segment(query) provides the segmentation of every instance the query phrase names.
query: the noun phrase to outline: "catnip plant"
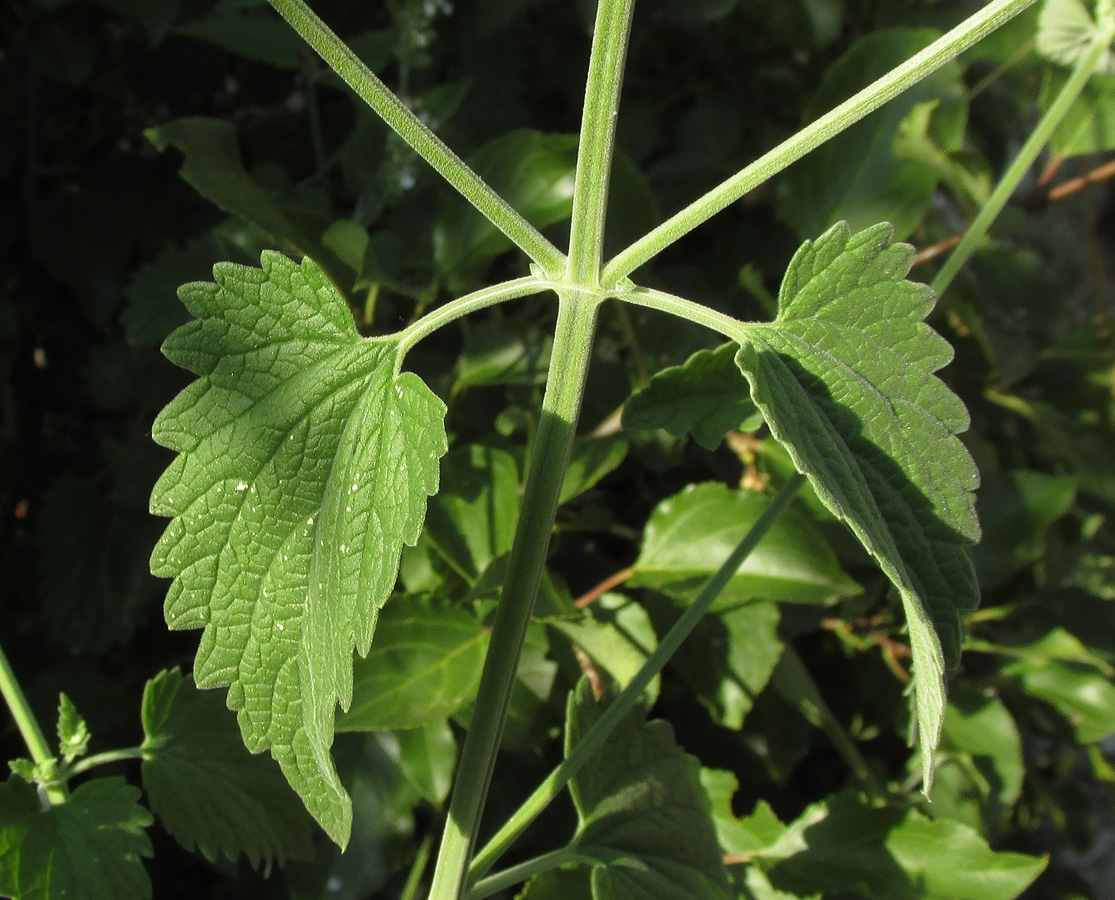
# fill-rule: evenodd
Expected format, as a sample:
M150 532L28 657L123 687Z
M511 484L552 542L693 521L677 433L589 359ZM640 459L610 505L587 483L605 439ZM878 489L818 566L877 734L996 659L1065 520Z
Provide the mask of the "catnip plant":
M785 272L770 322L742 322L703 304L639 282L639 269L683 236L935 72L1034 2L996 0L609 258L603 241L634 0L599 0L592 36L567 248L559 248L470 168L300 0L270 0L272 6L383 121L529 260L529 272L439 305L395 333L364 336L323 260L265 251L258 267L219 263L210 282L186 284L178 294L193 318L163 344L167 358L196 377L155 420L152 438L178 455L152 490L151 512L170 520L150 560L153 574L172 579L164 608L170 629L202 629L191 678L174 669L149 682L143 705L145 742L133 751L86 756L88 730L66 698L60 707L58 755L47 744L2 656L0 683L32 756L14 767L22 782L0 796L0 809L16 822L0 851L20 864L0 879L6 897L144 896L141 858L151 850L142 829L152 821L124 779L96 779L69 792L67 781L101 763L139 757L151 805L180 839L211 857L239 845L252 861L296 855L310 835L298 802L273 810L247 792L241 803L267 822L252 835L209 835L186 815L174 823L172 784L187 761L174 740L199 729L249 778L275 778L256 766L270 754L314 821L341 847L353 833L353 804L331 753L336 732L408 726L405 711L372 716L359 662L375 651L382 609L410 600L394 597L404 548L416 546L446 473L446 402L407 366L407 356L440 329L481 310L533 296L550 297L557 313L540 414L530 440L525 486L490 630L473 649L485 653L427 897L435 900L478 899L526 886L518 897L714 898L808 896L775 892L759 867L729 873L723 796L661 722L645 720L648 690L750 556L777 528L804 485L850 532L892 584L905 615L912 659L911 712L922 790L930 792L946 702L946 676L960 658L963 616L979 605L970 547L981 535L974 508L978 469L958 437L970 424L966 407L935 374L952 359L952 348L924 322L1095 71L1107 64L1115 31L1112 3L1043 32L1043 51L1073 72L930 286L907 278L915 255L886 222L856 229L841 221L801 245ZM743 537L622 686L582 681L568 699L563 760L481 848L476 846L523 646L545 576L546 560L575 445L600 311L604 303L641 307L708 328L726 343L660 375L628 404L625 416L684 434L765 425L797 470L770 496L756 494ZM108 825L87 848L116 860L92 889L64 865L54 887L40 889L36 840L71 846L84 809ZM567 787L577 814L576 832L564 846L497 871L497 864L527 828ZM983 844L973 872L995 871L998 886L978 896L1014 898L1040 873L1043 861L1018 854L994 854ZM222 695L196 691L224 687L240 731L211 723ZM859 767L866 792L883 800L869 770ZM458 613L447 611L429 627L455 627ZM407 897L417 896L425 873L418 865Z

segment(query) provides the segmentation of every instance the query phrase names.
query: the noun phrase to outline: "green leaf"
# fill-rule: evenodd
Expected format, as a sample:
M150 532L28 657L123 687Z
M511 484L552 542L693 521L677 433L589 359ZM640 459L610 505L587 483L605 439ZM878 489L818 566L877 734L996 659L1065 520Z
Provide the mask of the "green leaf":
M515 459L507 451L474 445L456 448L445 457L442 466L442 491L430 502L424 539L429 540L438 554L468 585L473 585L497 557L510 550L518 512L519 496L519 474Z
M352 810L329 755L336 706L348 707L352 690L352 650L368 653L378 611L395 585L402 544L417 541L428 496L438 489L438 459L445 451L444 406L413 373L396 374L399 346L394 338L360 339L345 303L312 261L297 265L276 253L265 253L261 269L224 264L214 267L215 284L186 285L180 295L197 320L177 330L163 346L169 359L201 376L162 412L153 426L153 439L179 454L152 491L151 512L173 518L152 554L152 573L175 579L167 595L166 617L171 629L204 628L193 675L199 687L229 686L228 705L238 711L242 735L253 753L268 747L309 809L335 840L343 844L349 832Z
M439 721L416 728L399 731L394 736L398 751L398 766L405 778L420 796L439 809L447 798L451 787L457 759L457 743L452 730L446 721Z
M944 671L958 660L961 634L960 614L977 606L978 592L968 545L980 536L973 493L978 484L978 469L956 435L968 427L968 413L961 401L933 374L953 357L950 346L922 321L935 300L928 286L904 280L915 255L911 246L892 243L889 225L881 224L853 236L843 222L815 241L804 244L791 262L780 289L778 318L771 324L741 328L739 362L773 435L784 444L825 505L847 524L900 592L910 633L925 787L930 785L933 751L939 741L945 702Z
M593 763L582 768L569 784L579 823L572 847L577 858L592 866L592 895L595 900L652 900L669 896L672 900L716 900L728 897L726 877L706 795L699 781L699 763L676 745L671 727L664 721L645 722L641 709L627 714L601 748ZM567 715L566 752L586 733L608 701L595 701L585 679L570 696Z
M768 498L756 492L734 491L719 483L694 484L656 506L646 526L643 544L630 585L649 587L684 601L691 600L742 539L768 505ZM859 593L859 586L842 572L830 548L805 517L792 510L778 520L728 583L713 608L724 608L755 599L824 604Z
M1012 651L1021 658L1002 669L1003 676L1013 680L1025 694L1050 704L1068 720L1079 742L1088 743L1102 740L1115 732L1115 686L1112 682L1110 667L1092 655L1081 642L1062 629L1054 629L1036 641Z
M625 687L638 672L648 657L657 647L657 635L646 611L638 604L618 594L605 594L595 600L580 620L556 619L549 624L565 635L610 675L620 687ZM658 696L660 676L656 676L645 690L647 702L653 704Z
M217 10L207 16L177 27L175 33L201 40L249 60L263 63L284 69L300 69L304 45L296 33L280 19L266 11L259 12L227 10Z
M488 641L488 632L476 618L463 610L417 598L404 596L395 598L381 614L374 642L366 658L354 660L352 705L337 718L336 731L366 731L415 728L444 720L471 700L478 685Z
M138 804L140 790L115 777L90 780L79 786L64 803L40 809L35 789L16 777L0 785L0 895L20 900L146 900L152 896L151 884L140 858L152 856L151 842L144 831L152 822L151 814Z
M534 226L541 228L563 220L571 214L578 139L575 135L546 134L528 129L517 129L509 132L484 145L466 160L473 170ZM434 232L434 256L452 291L467 284L481 266L512 247L510 240L476 210L455 200L453 204L440 218Z
M87 753L90 738L90 734L87 724L67 695L62 693L60 697L58 712L57 731L59 742L59 754L66 763L70 763Z
M1087 83L1051 136L1048 147L1055 156L1077 156L1109 151L1115 148L1115 75L1094 75ZM1044 74L1039 95L1039 108L1044 112L1050 107L1070 76L1069 72L1058 69L1051 69Z
M759 694L766 686L782 654L783 644L778 635L780 616L778 604L755 602L712 612L705 616L671 661L718 725L735 730L739 729Z
M1069 512L1075 500L1077 479L1069 476L1049 476L1037 472L1018 471L984 474L978 496L977 508L983 528L983 538L972 554L981 587L987 590L1004 585L1011 577L1039 559L1045 549L1045 533L1053 523Z
M174 669L162 672L146 684L142 705L142 718L144 730L142 777L151 807L169 833L187 850L197 849L212 862L221 854L234 862L242 852L254 868L310 856L313 823L272 758L251 755L243 744L233 713L225 707L221 693L197 691L191 678Z
M738 781L734 773L725 770L701 769L701 782L711 801L713 817L719 843L725 853L740 856L749 856L760 852L773 845L786 832L786 827L777 817L766 801L759 801L750 815L740 818L735 815L732 809L732 799L738 788Z
M616 437L599 437L586 436L577 439L573 446L570 460L566 469L559 502L564 503L590 490L605 476L616 469L627 455L628 445L626 441Z
M159 151L173 146L184 154L185 159L179 175L208 200L224 211L248 222L265 232L279 249L291 256L310 256L324 268L332 272L343 268L331 253L322 246L320 237L292 219L246 170L241 158L235 129L226 122L206 117L185 117L146 130L144 134Z
M855 231L883 221L891 222L899 239L911 233L927 211L938 182L938 173L918 160L901 158L894 149L906 117L919 105L935 101L930 132L937 146L948 152L960 149L965 129L967 102L959 64L949 63L859 123L842 132L789 169L780 184L778 213L803 239L821 233L840 220L847 220ZM907 59L941 35L933 29L892 28L876 31L854 44L827 72L805 111L805 121L812 121Z
M528 330L513 322L498 319L483 322L469 329L465 337L464 346L456 364L456 376L452 392L455 397L468 388L485 385L528 384L544 383L552 345L552 337L533 329Z
M1039 53L1052 61L1071 68L1075 67L1087 52L1099 29L1090 11L1081 0L1045 0L1038 22L1036 46ZM1115 54L1109 49L1103 54L1095 71L1104 74L1115 74Z
M734 360L738 347L732 342L713 350L701 350L691 356L683 365L667 368L654 375L646 387L634 393L623 408L623 428L639 430L664 429L677 438L691 433L695 441L707 450L715 450L728 432L734 430L753 431L762 424L761 415L749 397L747 387Z
M775 845L763 852L762 866L775 889L802 894L819 892L826 897L845 891L864 900L1012 900L1024 891L1045 868L1046 859L1022 854L992 851L979 834L962 824L945 820L933 821L911 809L873 807L845 794L807 808Z

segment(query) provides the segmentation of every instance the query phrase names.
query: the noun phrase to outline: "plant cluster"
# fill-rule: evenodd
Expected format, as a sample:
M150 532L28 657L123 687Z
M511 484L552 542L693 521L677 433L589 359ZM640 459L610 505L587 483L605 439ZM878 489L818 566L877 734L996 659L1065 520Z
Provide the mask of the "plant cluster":
M14 724L9 779L0 785L0 896L24 900L202 895L310 898L825 900L1102 900L1113 875L1101 852L1115 830L1106 739L1115 734L1112 421L1115 369L1100 197L1115 139L1115 2L930 0L899 5L852 0L574 4L393 0L379 7L266 0L19 0L0 73L13 123L0 169L29 226L0 232L10 265L0 309L0 368L8 379L2 495L8 508L0 685ZM57 744L43 735L57 700Z

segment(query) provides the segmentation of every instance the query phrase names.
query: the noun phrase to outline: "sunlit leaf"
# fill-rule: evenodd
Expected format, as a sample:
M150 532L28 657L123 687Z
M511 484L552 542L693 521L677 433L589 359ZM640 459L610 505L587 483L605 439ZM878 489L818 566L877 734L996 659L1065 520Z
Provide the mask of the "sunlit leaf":
M438 489L438 458L445 452L444 406L414 374L396 372L398 347L394 338L361 339L343 300L311 261L298 265L269 252L258 269L226 264L214 268L215 284L188 284L180 294L196 320L175 331L163 346L168 358L200 376L157 417L152 437L179 454L152 491L151 512L173 517L152 556L152 572L175 579L167 596L166 617L171 628L205 628L193 673L199 687L229 686L228 705L237 710L244 740L253 752L269 748L310 810L337 842L346 841L352 810L329 755L336 706L348 707L352 691L352 652L368 653L379 609L395 585L401 547L418 539L428 496Z

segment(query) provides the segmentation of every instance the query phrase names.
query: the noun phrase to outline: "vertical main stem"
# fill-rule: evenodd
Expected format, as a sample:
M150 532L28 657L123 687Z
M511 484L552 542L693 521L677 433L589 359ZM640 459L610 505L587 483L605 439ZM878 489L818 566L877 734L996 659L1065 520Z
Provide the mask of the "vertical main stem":
M560 293L557 324L541 418L530 461L523 504L470 725L461 756L429 900L458 900L463 895L469 862L503 730L506 713L524 639L543 570L585 386L599 301L596 297L571 288Z

